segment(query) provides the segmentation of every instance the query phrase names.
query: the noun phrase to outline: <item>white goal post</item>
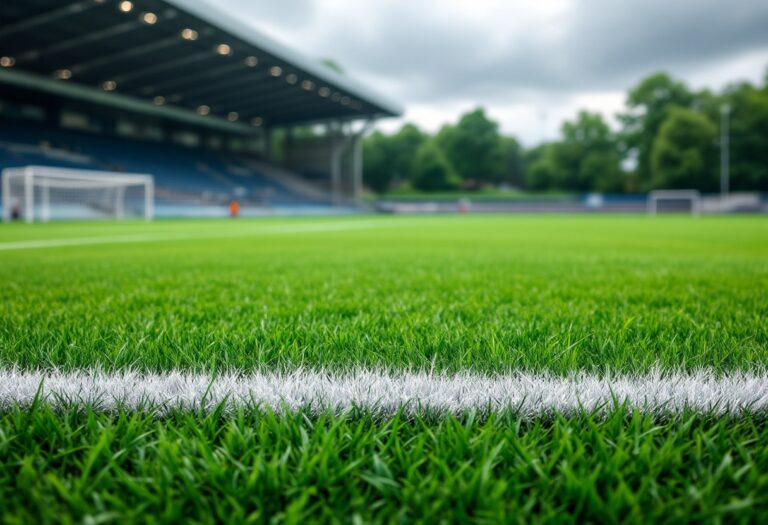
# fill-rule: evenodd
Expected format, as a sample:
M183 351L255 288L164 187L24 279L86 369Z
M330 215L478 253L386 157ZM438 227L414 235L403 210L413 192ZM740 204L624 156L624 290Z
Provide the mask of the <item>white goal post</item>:
M654 215L659 214L659 201L690 201L690 213L696 216L701 214L701 193L697 190L655 190L648 193L647 208L649 214Z
M150 221L154 216L154 178L150 175L144 175L36 166L18 168L8 168L2 171L2 192L3 220L22 219L29 223L39 220L43 222L59 219L106 219L143 218Z

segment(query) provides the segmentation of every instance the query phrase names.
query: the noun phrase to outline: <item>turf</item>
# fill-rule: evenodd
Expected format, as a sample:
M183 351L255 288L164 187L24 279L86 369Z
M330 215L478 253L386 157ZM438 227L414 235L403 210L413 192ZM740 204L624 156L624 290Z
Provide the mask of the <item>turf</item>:
M135 235L200 236L176 241L93 245L0 252L0 363L4 366L81 368L97 364L109 368L214 370L220 368L345 368L356 366L499 372L506 369L546 370L562 373L576 368L636 372L655 366L750 370L768 363L768 220L758 218L688 219L572 217L518 218L359 219L358 229L285 233L274 228L306 224L297 222L194 222L111 225L61 225L2 228L0 242L32 238L52 239ZM342 218L334 221L341 228L357 222Z
M1 367L162 371L172 369L212 373L219 370L371 369L496 372L523 370L568 374L573 371L643 373L652 370L709 370L719 374L766 369L768 355L768 220L756 216L726 218L573 216L511 217L466 216L214 221L96 224L9 225L0 228L0 349ZM381 419L368 415L180 414L171 418L135 413L58 412L39 406L0 410L0 497L3 521L142 521L151 516L170 523L185 517L203 521L342 519L351 521L474 520L599 520L614 521L759 520L765 517L768 436L760 416L731 419L680 415L665 421L620 411L603 419L588 416L523 422L511 414L480 418L452 416ZM41 247L50 239L68 239L72 246Z
M144 414L125 414L113 418L84 411L60 415L42 407L31 411L13 411L0 416L0 499L0 517L5 523L88 522L256 522L295 523L311 521L388 522L614 522L761 521L768 503L768 429L751 421L705 420L692 415L661 423L640 414L597 421L587 415L575 419L526 422L502 415L483 420L473 418L405 419L398 416L382 421L360 413L344 417L237 413L224 418L219 415L181 414L160 420Z

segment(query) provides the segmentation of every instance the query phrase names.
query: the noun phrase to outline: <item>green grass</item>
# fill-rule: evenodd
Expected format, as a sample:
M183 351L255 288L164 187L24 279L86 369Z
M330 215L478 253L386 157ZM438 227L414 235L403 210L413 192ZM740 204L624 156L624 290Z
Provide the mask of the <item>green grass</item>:
M454 370L470 367L479 371L605 369L637 373L653 366L749 370L768 362L768 222L762 218L692 219L569 217L518 218L447 218L437 219L391 218L361 219L370 229L264 235L270 228L298 225L300 221L224 222L159 222L154 224L17 226L0 230L0 242L23 239L126 235L201 235L197 239L0 252L0 362L2 366L79 368L97 364L110 368L215 370L222 367L341 368L360 366Z
M75 369L97 365L109 369L184 370L321 368L339 370L360 367L493 371L527 369L564 374L574 370L644 372L658 365L666 369L755 370L768 366L768 220L759 216L722 218L585 216L493 217L463 216L130 223L7 225L0 227L0 244L33 240L140 235L164 237L163 241L0 251L0 367ZM371 415L179 414L159 419L151 414L56 412L42 406L30 409L0 408L0 519L5 522L115 522L155 520L235 521L486 521L764 521L768 502L768 436L763 418L719 419L685 414L665 420L619 411L602 420L588 416L522 422L510 414L482 418L446 416L378 420ZM307 223L336 230L299 232Z
M503 415L480 420L469 417L407 420L399 416L381 422L364 414L351 416L248 414L240 412L227 417L179 414L160 421L144 413L109 417L87 413L57 414L40 407L32 412L14 411L0 416L0 499L0 518L4 523L77 522L92 523L146 521L177 523L184 521L301 523L307 520L410 523L418 520L458 522L614 522L759 521L768 503L768 427L750 421L706 420L691 415L661 423L641 415L616 415L600 422L586 416L575 419L525 422Z

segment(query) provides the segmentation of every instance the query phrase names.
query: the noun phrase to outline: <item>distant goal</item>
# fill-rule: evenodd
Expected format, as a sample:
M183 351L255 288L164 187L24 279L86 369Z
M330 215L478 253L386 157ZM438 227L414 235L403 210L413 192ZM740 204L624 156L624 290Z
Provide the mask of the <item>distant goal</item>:
M696 216L700 215L701 211L701 195L699 191L695 190L655 190L648 193L647 209L649 214L654 215L661 213L689 213Z
M2 171L2 189L3 221L18 219L28 222L73 219L109 219L142 218L150 221L154 216L154 178L150 175L142 175L34 166L19 168L9 168Z

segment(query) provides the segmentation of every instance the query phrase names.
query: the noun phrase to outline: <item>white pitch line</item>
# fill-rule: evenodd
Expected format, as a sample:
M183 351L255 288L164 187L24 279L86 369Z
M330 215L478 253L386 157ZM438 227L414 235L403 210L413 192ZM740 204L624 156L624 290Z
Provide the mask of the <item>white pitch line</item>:
M94 370L62 371L27 371L0 369L0 409L16 406L28 407L36 400L56 407L91 406L104 411L151 409L159 411L209 409L223 402L228 408L240 407L295 411L303 408L343 412L356 407L387 415L401 409L411 412L459 413L470 410L513 410L525 417L534 417L555 412L569 414L585 411L602 413L614 409L617 403L649 413L677 413L687 410L721 415L768 411L768 375L747 373L719 376L703 371L688 374L653 372L649 374L601 376L585 373L576 373L563 377L542 373L516 373L488 376L466 372L453 375L424 372L391 373L365 370L343 373L312 371L210 375L170 371L166 373L108 372Z
M91 245L160 242L201 239L212 239L246 237L251 236L322 232L347 231L399 225L398 223L387 223L367 220L369 221L360 221L328 222L278 225L228 231L224 228L188 232L149 234L140 234L51 239L31 240L0 243L0 251L8 251Z

